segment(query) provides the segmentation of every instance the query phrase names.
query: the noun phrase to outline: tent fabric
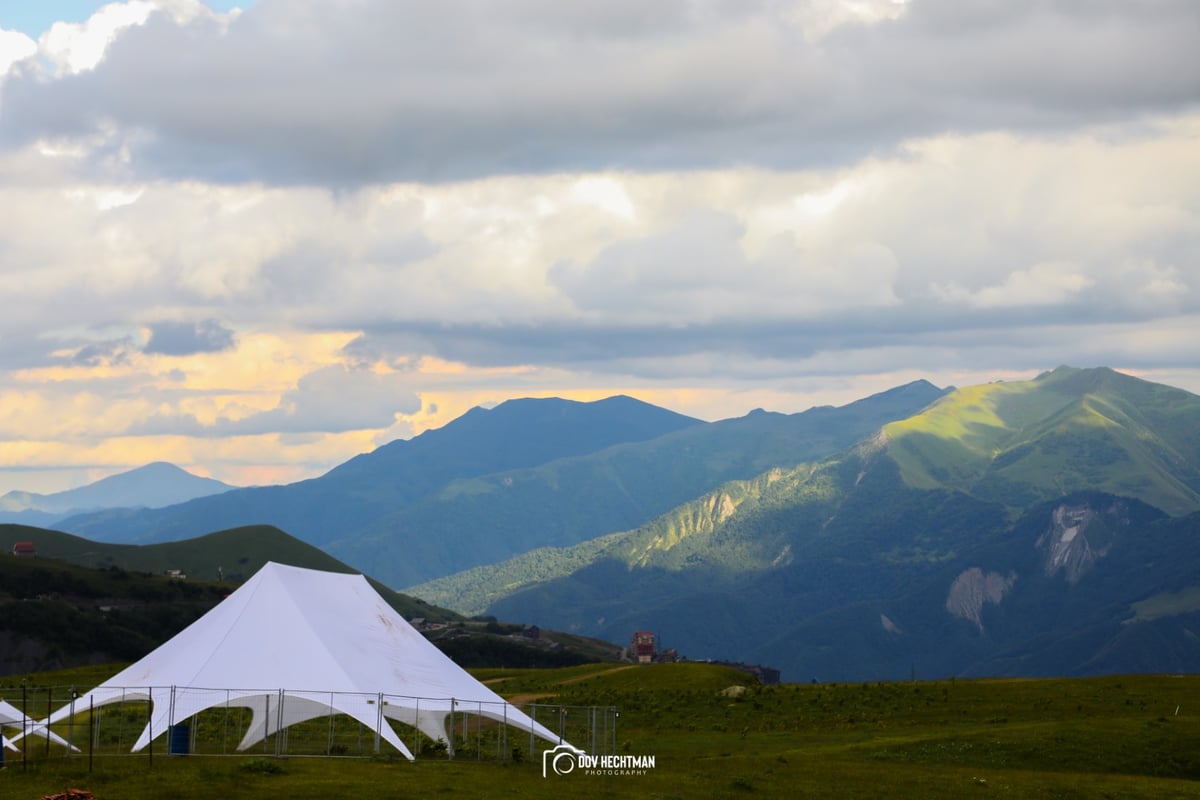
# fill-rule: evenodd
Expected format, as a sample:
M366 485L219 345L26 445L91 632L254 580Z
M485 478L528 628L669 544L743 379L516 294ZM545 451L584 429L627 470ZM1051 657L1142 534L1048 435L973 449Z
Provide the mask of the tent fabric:
M52 742L79 750L64 739L50 730L43 724L37 722L6 701L0 700L0 727L7 727L20 728L22 732L11 739L0 735L3 747L14 751L18 749L15 743L27 735L32 735L47 738Z
M252 721L238 748L243 750L291 724L331 713L345 713L369 728L411 760L413 756L386 720L412 725L434 740L446 739L445 718L454 711L475 713L510 724L556 744L562 739L493 692L448 658L388 605L363 576L317 571L269 562L215 608L154 651L77 700L75 709L133 700L149 700L153 706L148 723L132 749L137 752L169 728L208 708L242 706L252 710ZM63 706L48 719L51 724L69 717L71 709Z

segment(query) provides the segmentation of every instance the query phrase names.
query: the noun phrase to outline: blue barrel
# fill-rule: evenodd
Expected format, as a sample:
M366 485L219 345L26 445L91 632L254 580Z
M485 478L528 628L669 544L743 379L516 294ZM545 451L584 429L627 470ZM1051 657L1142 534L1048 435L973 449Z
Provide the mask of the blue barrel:
M168 727L168 753L172 755L188 755L190 748L190 726L186 724L178 724Z

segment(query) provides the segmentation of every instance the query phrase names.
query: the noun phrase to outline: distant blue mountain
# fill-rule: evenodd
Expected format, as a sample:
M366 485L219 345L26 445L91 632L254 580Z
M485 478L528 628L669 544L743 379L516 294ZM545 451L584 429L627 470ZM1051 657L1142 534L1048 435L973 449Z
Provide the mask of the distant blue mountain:
M320 477L283 486L245 488L216 497L201 498L168 508L122 512L98 512L63 521L64 529L101 542L146 543L172 541L249 524L272 524L308 542L335 552L329 545L438 492L457 481L467 481L500 471L534 467L548 461L582 456L619 444L643 441L706 423L629 397L619 396L593 402L580 402L555 398L510 400L490 409L476 408L441 428L429 430L409 440L397 440L354 458Z
M586 403L552 398L511 400L491 409L476 408L443 427L354 458L321 477L285 486L244 489L161 509L99 512L62 521L62 529L94 540L130 543L171 541L249 524L272 524L395 586L405 586L510 557L537 547L571 545L609 532L633 528L731 479L748 478L774 466L822 458L851 444L888 422L911 415L943 395L946 391L921 380L839 408L823 407L792 415L757 411L738 419L707 423L624 396Z
M160 508L237 488L214 479L198 477L174 465L164 462L155 462L145 466L105 478L85 486L50 494L13 491L0 497L0 521L34 525L46 525L80 512L118 508Z

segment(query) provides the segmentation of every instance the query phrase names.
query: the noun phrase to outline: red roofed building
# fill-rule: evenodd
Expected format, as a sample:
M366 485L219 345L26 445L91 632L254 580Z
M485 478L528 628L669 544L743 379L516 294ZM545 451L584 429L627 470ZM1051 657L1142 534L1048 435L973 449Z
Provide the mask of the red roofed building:
M32 541L19 541L14 543L12 550L12 555L19 556L36 556L36 547Z
M631 637L630 652L635 663L645 664L654 662L656 652L656 638L654 633L649 631L638 631Z

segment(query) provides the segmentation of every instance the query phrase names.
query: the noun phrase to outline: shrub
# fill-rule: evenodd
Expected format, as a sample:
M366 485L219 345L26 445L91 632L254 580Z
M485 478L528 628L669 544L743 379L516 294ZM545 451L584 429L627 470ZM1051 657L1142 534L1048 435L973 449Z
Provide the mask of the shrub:
M285 770L278 762L262 758L256 758L239 763L239 769L244 772L259 774L282 774Z

